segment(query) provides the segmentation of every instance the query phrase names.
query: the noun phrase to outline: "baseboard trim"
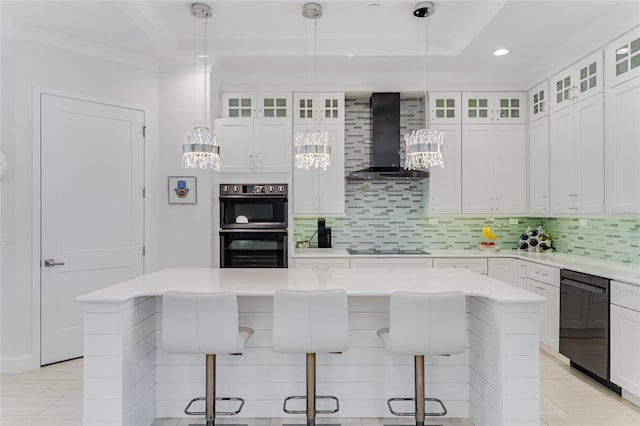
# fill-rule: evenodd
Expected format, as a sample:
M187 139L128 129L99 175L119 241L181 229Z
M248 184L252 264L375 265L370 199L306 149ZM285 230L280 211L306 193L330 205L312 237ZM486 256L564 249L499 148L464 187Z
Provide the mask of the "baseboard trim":
M22 355L24 356L8 357L4 357L0 358L0 370L2 374L11 374L22 373L30 371L39 367L39 366L35 364L35 358L31 355Z

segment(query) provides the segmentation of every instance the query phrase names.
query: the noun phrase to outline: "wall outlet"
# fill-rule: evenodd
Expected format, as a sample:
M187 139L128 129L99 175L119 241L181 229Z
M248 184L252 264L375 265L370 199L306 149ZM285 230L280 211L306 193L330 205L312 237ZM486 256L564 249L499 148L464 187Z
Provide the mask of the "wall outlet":
M580 227L584 227L588 226L588 219L579 219L579 225Z
M428 220L428 224L431 225L437 225L438 223L438 219L436 218L429 218Z
M519 223L517 218L509 218L509 222L508 220L509 225L517 225Z

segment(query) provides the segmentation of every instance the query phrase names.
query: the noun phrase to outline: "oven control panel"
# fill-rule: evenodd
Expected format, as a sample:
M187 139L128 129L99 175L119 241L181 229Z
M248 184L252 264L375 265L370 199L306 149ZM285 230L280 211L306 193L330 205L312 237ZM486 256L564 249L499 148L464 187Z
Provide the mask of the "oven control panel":
M281 184L220 184L220 196L233 195L243 195L247 196L254 195L274 195L285 196L287 195L288 185L280 183Z

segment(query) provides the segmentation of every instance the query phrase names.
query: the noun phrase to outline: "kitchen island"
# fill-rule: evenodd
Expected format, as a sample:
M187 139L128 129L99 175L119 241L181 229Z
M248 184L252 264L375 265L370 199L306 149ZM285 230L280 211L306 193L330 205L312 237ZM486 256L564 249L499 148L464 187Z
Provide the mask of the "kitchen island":
M385 400L394 396L411 396L413 391L413 357L388 355L376 335L376 329L388 326L388 299L393 290L435 292L457 290L467 295L468 348L463 354L446 357L426 357L426 394L443 400L449 411L448 417L468 417L477 425L537 425L539 421L539 390L537 309L543 298L518 288L467 270L453 269L293 269L166 269L78 297L85 309L84 352L84 425L124 424L151 424L155 418L182 417L184 407L190 399L204 394L204 356L166 354L162 348L162 294L171 290L202 292L232 291L238 295L241 325L255 328L243 356L219 355L218 360L218 396L242 396L247 401L241 417L283 417L282 402L285 396L304 394L304 355L275 353L271 348L272 296L276 289L306 290L342 288L349 294L350 346L344 354L318 354L318 394L334 394L341 400L339 417L390 417Z

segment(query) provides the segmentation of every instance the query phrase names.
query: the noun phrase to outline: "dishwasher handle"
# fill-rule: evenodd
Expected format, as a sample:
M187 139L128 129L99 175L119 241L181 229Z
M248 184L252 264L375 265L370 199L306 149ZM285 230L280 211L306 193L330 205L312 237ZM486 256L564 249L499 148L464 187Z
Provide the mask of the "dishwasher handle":
M607 288L593 285L576 281L571 279L563 278L560 283L562 287L562 285L566 285L578 288L592 293L601 294L607 294L608 290Z

